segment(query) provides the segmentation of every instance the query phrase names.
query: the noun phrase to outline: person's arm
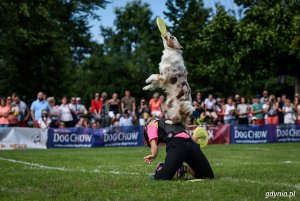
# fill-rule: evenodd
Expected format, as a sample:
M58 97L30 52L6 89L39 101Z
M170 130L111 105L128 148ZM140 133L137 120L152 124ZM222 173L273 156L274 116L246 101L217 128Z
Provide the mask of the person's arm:
M144 157L144 161L148 164L152 164L151 163L156 157L158 153L158 148L156 140L152 140L150 143L151 147L151 154Z
M121 111L123 114L125 109L124 106L125 106L123 100L121 100Z
M34 110L31 110L30 114L31 112L31 117L33 121L35 120L34 115Z
M135 113L136 111L136 105L135 98L132 104L132 107L133 111L131 112Z

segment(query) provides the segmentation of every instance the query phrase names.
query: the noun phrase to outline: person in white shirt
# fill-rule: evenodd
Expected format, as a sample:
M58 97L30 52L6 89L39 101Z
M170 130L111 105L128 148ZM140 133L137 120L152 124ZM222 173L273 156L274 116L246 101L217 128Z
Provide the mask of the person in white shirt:
M212 118L215 122L218 118L216 111L216 107L215 106L216 100L214 99L212 94L209 94L208 98L205 99L204 103L205 115Z
M233 105L233 100L230 96L228 99L227 97L227 104L223 106L224 108L223 107L224 115L224 124L228 124L232 125L236 124L236 109L234 103Z
M294 106L291 104L291 100L290 99L286 99L285 104L284 108L283 106L284 119L284 123L287 124L294 124L295 122L296 117L295 116Z
M59 107L60 114L59 117L60 121L64 122L66 127L74 127L73 117L71 113L76 111L72 111L68 103L67 102L67 97L65 96L64 95L62 99L62 103Z
M48 112L45 110L43 110L42 113L41 117L38 119L39 128L44 129L49 128L49 126L51 122L51 120L48 116Z
M126 109L125 110L122 117L120 118L119 122L119 126L133 126L133 123L135 119L135 116L129 114L131 113Z

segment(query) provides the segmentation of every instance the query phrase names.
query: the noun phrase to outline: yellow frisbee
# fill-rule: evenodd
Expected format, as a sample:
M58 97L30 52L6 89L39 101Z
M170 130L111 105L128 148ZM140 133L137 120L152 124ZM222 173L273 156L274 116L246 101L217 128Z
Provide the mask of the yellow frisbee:
M162 18L158 17L156 20L158 28L161 33L162 36L165 37L166 37L167 31L166 26Z
M194 130L193 135L197 140L196 139L196 143L198 143L202 149L204 147L208 144L208 134L205 128L199 127L198 127Z

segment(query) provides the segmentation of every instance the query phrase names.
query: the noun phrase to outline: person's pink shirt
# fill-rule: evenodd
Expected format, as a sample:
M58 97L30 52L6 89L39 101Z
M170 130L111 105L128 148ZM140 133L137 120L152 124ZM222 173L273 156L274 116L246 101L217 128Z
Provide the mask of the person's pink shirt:
M3 106L5 107L0 106L0 115L2 115L6 113L9 113L10 111L10 107L8 106ZM0 117L0 124L9 124L8 117Z

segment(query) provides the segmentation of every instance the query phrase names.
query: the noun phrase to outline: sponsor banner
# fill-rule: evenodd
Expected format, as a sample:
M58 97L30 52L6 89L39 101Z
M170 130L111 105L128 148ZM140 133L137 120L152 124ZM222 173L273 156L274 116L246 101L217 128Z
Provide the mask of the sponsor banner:
M300 125L298 124L279 124L281 125L277 125L276 130L276 142L300 142Z
M231 143L233 144L237 143L238 144L251 144L266 143L274 140L275 127L271 125L234 125L236 126L231 126Z
M0 128L0 150L19 149L46 149L47 135L47 129L29 128L8 127L10 128Z
M230 142L230 125L220 125L216 126L205 126L206 131L207 129L208 137L209 139L208 144L229 144ZM197 128L194 126L190 126L192 127L188 127L187 130L190 135L192 135L195 128Z
M98 129L80 128L53 129L48 129L48 148L75 148L79 147L84 148L94 147L113 146L143 146L143 134L142 136L143 127L139 126L133 126L129 127L111 127Z
M143 127L141 126L129 126L127 127L115 127L104 129L103 128L104 142L104 146L108 147L109 146L144 146Z

